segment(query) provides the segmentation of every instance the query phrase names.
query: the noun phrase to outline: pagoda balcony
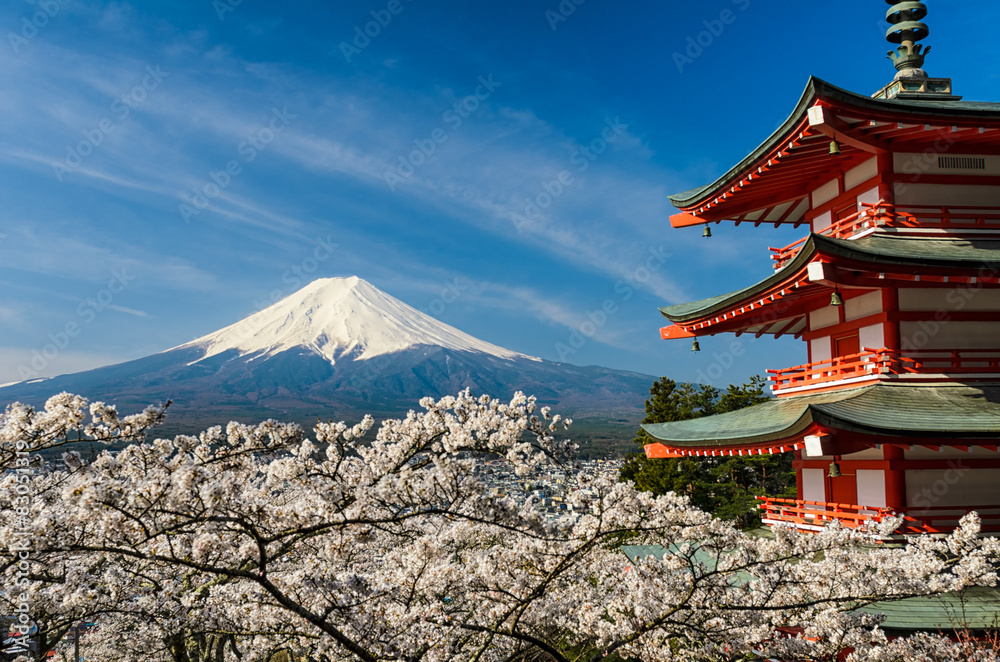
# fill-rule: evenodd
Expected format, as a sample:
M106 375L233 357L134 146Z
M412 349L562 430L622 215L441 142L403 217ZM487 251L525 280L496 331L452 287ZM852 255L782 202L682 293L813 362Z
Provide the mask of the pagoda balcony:
M881 380L932 381L969 380L1000 380L1000 349L937 349L901 351L887 348L877 349L864 348L860 353L811 363L782 370L769 370L773 393L787 395L803 391L848 386L858 386Z
M860 211L833 224L816 233L830 238L851 240L867 236L879 229L900 233L921 234L927 232L958 234L981 234L985 232L1000 234L1000 207L946 207L911 205L896 207L885 203L873 204L863 203ZM775 271L781 269L797 255L808 238L804 238L784 248L771 248Z
M895 535L947 534L957 529L961 518L972 512L977 512L981 519L983 533L1000 533L1000 506L948 506L918 507L894 510L888 508L765 497L757 497L763 522L767 525L791 524L800 530L818 532L835 520L847 528L857 528L872 522L879 523L888 518L901 517L903 521L895 531Z

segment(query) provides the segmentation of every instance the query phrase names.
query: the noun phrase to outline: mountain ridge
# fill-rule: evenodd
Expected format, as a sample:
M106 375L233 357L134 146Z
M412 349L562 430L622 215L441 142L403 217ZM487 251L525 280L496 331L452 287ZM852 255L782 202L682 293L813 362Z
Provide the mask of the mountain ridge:
M244 354L255 352L273 354L296 347L306 346L333 362L341 355L349 353L358 346L364 350L352 360L362 360L420 345L434 345L461 351L477 351L505 358L541 359L514 352L481 340L439 321L379 290L366 281L355 276L348 278L332 278L316 280L284 299L232 325L165 351L205 346L207 358L231 349L238 349Z
M653 376L593 366L585 367L548 361L483 341L422 313L359 278L317 280L278 303L217 331L150 356L88 371L0 387L0 405L18 400L38 406L56 392L65 391L116 404L123 410L172 399L171 420L184 432L225 416L248 422L272 418L301 422L332 417L348 418L368 414L387 417L405 414L424 396L441 397L466 389L504 399L520 390L578 420L593 417L638 424ZM635 427L626 427L621 438L630 437Z

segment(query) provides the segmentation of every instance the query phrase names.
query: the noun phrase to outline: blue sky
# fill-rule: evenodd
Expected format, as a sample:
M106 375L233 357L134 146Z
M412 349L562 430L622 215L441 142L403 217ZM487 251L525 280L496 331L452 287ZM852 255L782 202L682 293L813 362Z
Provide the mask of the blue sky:
M712 181L749 152L788 116L811 74L857 92L872 93L893 77L881 23L887 4L873 0L818 2L719 0L695 3L584 0L541 0L468 3L449 0L358 0L276 3L257 0L144 0L138 3L71 0L6 0L0 8L0 351L0 383L81 370L153 354L235 322L317 277L357 275L423 311L488 341L543 358L725 384L806 361L804 347L797 341L748 340L730 357L732 336L704 340L699 355L687 343L659 341L659 306L711 296L756 282L770 271L767 247L794 242L800 231L723 227L708 241L696 230L672 231L667 195ZM930 75L951 76L966 99L1000 100L995 47L981 27L1000 17L1000 7L955 8L952 3L930 3ZM702 52L686 61L677 58L704 31ZM810 42L807 33L827 25L830 36ZM545 207L527 215L532 200Z

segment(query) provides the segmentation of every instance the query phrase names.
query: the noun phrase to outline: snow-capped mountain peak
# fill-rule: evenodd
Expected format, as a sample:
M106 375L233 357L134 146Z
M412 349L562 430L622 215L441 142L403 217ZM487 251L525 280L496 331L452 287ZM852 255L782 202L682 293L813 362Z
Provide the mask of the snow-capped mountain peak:
M394 298L359 277L318 279L279 302L234 324L173 349L200 348L206 352L198 361L232 350L237 350L240 356L270 356L292 349L306 349L333 362L349 353L354 360L365 360L419 346L435 346L453 350L486 354L506 360L520 359L539 360L483 341L439 321Z

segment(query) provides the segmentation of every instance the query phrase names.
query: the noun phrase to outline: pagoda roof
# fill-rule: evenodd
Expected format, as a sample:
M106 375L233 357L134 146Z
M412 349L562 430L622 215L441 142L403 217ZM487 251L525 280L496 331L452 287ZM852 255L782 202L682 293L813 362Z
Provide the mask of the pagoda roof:
M730 310L739 303L752 300L783 286L789 287L801 281L804 269L819 256L839 259L839 263L855 268L878 272L889 270L896 272L928 273L934 270L973 270L977 272L1000 267L1000 239L965 239L961 238L933 239L916 238L886 234L873 234L855 240L837 239L813 233L808 238L799 252L785 267L759 282L743 289L697 301L660 308L661 313L672 322L683 324ZM800 288L801 296L805 296L805 288Z
M911 385L880 383L869 387L778 399L729 413L689 420L641 426L649 436L671 449L709 449L723 451L746 449L768 444L786 444L811 429L824 428L890 437L936 439L995 439L1000 437L1000 385L973 387L959 384Z
M934 100L877 99L847 91L812 76L791 115L764 143L713 183L670 196L671 203L686 212L670 219L675 227L727 220L801 224L807 204L806 198L811 190L836 176L837 172L851 168L878 154L894 151L921 152L936 141L947 139L951 152L960 152L965 144L978 153L987 150L1000 150L1000 103ZM843 153L834 167L830 160L828 144L834 138L842 143Z
M857 608L858 612L874 615L883 615L884 619L879 626L882 630L905 631L952 632L956 630L992 630L1000 626L1000 587L971 586L958 592L913 597L874 603ZM661 545L627 545L620 549L634 563L650 557L662 562L667 556L677 554L676 546L665 547ZM718 556L697 548L693 556L710 571L714 571L718 563ZM740 585L752 578L749 574L741 572L736 575L736 583ZM756 532L750 535L774 535L769 532Z
M1000 589L993 587L970 587L960 592L910 598L897 601L875 603L861 608L857 611L876 615L881 614L886 617L879 627L884 630L911 630L938 632L952 632L956 630L992 630L1000 626Z

